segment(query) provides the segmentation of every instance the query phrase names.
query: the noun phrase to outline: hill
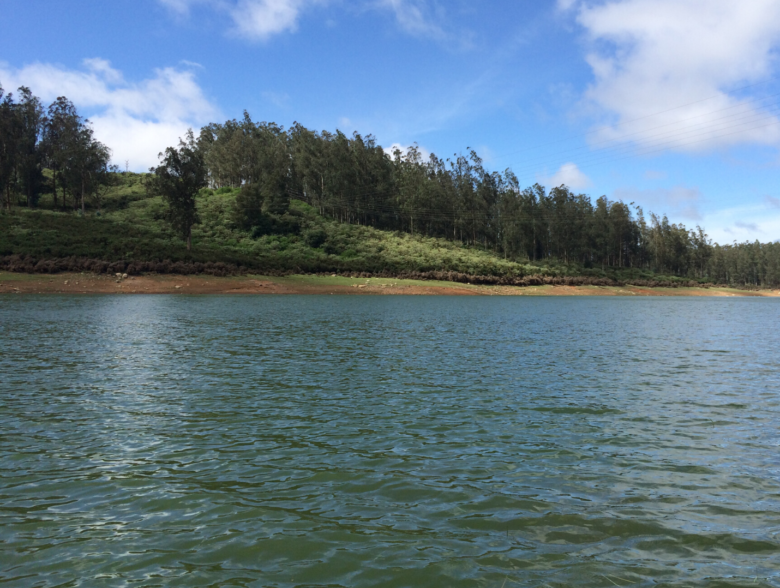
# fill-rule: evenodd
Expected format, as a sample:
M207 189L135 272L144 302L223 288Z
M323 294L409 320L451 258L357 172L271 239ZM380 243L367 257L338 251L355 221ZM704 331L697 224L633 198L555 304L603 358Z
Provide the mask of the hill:
M626 268L587 268L556 263L536 264L506 259L497 253L447 240L341 222L321 216L316 209L300 200L292 200L287 212L266 226L244 231L235 221L235 204L239 189L201 190L197 202L201 222L193 228L193 250L188 252L183 241L173 233L165 219L165 205L160 197L147 195L145 174L117 173L117 184L102 197L100 210L54 211L50 193L42 196L37 209L17 208L0 216L0 268L43 273L70 270L110 272L206 273L224 275L249 271L269 274L326 273L401 276L481 283L537 283L540 279L549 283L606 283L630 281L637 283L691 284L689 279Z

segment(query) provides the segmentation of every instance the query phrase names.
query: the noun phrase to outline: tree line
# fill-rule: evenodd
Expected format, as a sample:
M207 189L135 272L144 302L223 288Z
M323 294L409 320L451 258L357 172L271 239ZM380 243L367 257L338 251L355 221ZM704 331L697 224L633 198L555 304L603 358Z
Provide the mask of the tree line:
M237 200L237 222L246 228L279 226L292 198L300 199L317 208L322 215L344 222L447 239L488 249L507 258L541 263L555 261L590 268L638 268L682 277L744 285L780 285L780 244L747 243L722 246L713 243L701 227L691 229L650 212L646 217L642 208L603 196L594 200L563 185L547 190L539 184L523 188L510 168L501 173L487 170L474 150L445 159L432 155L425 159L416 145L388 154L371 135L316 132L295 123L288 131L273 123L254 123L246 112L243 119L205 126L191 144L200 151L209 186L242 188Z
M92 200L99 206L99 200L118 168L110 164L111 149L95 139L89 121L79 115L74 105L64 97L59 97L46 109L27 87L18 88L18 99L0 87L0 198L5 209L9 211L21 195L27 207L34 208L44 190L53 193L54 208L80 208L84 214L87 200Z
M190 248L193 225L198 224L197 195L204 187L238 189L233 215L234 225L255 235L300 230L299 224L289 221L290 200L299 199L316 208L321 215L342 222L456 241L466 246L483 248L509 259L542 264L554 262L589 268L634 268L718 283L764 286L780 286L780 243L714 244L700 226L692 229L629 203L577 193L563 185L548 190L538 184L523 188L510 168L501 173L487 169L474 149L442 160L434 154L425 159L417 145L387 153L373 136L313 131L297 123L287 130L274 123L254 122L246 112L243 119L205 125L196 136L191 130L179 145L161 152L159 165L150 169L149 191L163 196L168 205L167 220ZM35 207L42 191L52 192L55 209L84 209L87 200L95 207L119 170L110 164L110 149L95 139L91 127L67 98L59 97L46 110L27 88L19 88L18 99L0 89L0 188L5 209L21 198L27 207Z

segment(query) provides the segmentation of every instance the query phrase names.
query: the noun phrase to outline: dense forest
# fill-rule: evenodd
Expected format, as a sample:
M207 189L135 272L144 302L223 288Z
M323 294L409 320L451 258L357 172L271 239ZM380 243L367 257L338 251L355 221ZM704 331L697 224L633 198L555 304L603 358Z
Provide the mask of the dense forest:
M201 223L202 198L215 193L230 195L229 225L251 239L285 235L313 248L327 248L327 234L301 220L300 202L333 222L446 241L471 250L478 249L505 260L542 267L547 264L569 267L572 273L625 268L719 284L777 287L780 283L780 243L713 244L701 227L690 229L626 203L574 193L564 185L548 190L541 186L522 187L510 169L502 173L487 170L475 150L443 160L433 155L425 160L416 146L389 154L369 135L317 132L296 123L287 130L275 124L254 122L245 112L243 119L208 125L160 154L160 163L142 180L146 194L162 198L167 206L161 217L190 250L194 228ZM41 206L40 197L45 193L52 209L85 215L89 210L99 215L105 195L126 176L110 164L110 150L94 139L90 125L63 96L45 109L27 88L19 88L18 99L0 90L0 186L6 215L15 208L34 209Z

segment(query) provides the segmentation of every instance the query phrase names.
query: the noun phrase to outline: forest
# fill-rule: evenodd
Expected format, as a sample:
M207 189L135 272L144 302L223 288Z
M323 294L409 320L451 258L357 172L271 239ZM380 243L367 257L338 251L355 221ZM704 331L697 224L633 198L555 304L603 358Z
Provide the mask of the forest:
M295 122L288 130L274 123L254 122L246 112L241 120L209 124L159 155L160 164L138 178L146 199L156 199L165 206L155 209L154 218L184 244L193 260L198 257L198 242L204 243L205 212L213 209L219 196L221 237L228 242L267 243L271 249L309 248L320 262L290 262L290 269L317 270L361 269L353 254L359 246L334 247L336 226L355 227L349 235L380 235L356 228L361 227L432 244L442 250L453 247L493 257L491 273L528 274L529 268L564 267L566 275L587 275L622 270L728 285L768 287L780 286L780 243L745 242L723 245L712 243L702 227L690 228L623 202L579 194L562 185L548 190L538 184L523 188L510 169L500 172L488 170L474 149L445 159L432 155L425 160L416 146L389 153L370 135L310 130ZM46 210L56 215L45 219L47 228L70 227L68 215L111 217L105 206L132 177L111 164L111 149L95 140L91 126L63 96L45 108L28 88L20 88L17 97L0 89L0 184L4 216ZM23 254L18 241L0 239L0 255ZM31 219L3 224L10 232L34 229ZM383 267L378 253L372 253L369 272L397 268L398 263ZM153 260L154 251L135 253ZM155 208L151 200L137 207ZM60 255L77 254L60 247ZM429 259L424 269L437 269Z

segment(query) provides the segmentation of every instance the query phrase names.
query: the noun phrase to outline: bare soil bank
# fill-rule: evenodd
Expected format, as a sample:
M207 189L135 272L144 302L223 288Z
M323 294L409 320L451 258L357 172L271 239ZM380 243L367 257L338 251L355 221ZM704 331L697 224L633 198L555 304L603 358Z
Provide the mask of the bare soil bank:
M150 275L121 277L87 273L66 273L49 275L0 272L0 294L44 294L51 293L84 294L309 294L374 295L537 295L570 296L669 296L779 297L780 290L759 290L753 291L724 288L655 288L635 286L582 286L550 285L530 286L478 285L439 281L427 281L386 278L360 278L310 275L277 277L247 275L223 277L203 275Z

